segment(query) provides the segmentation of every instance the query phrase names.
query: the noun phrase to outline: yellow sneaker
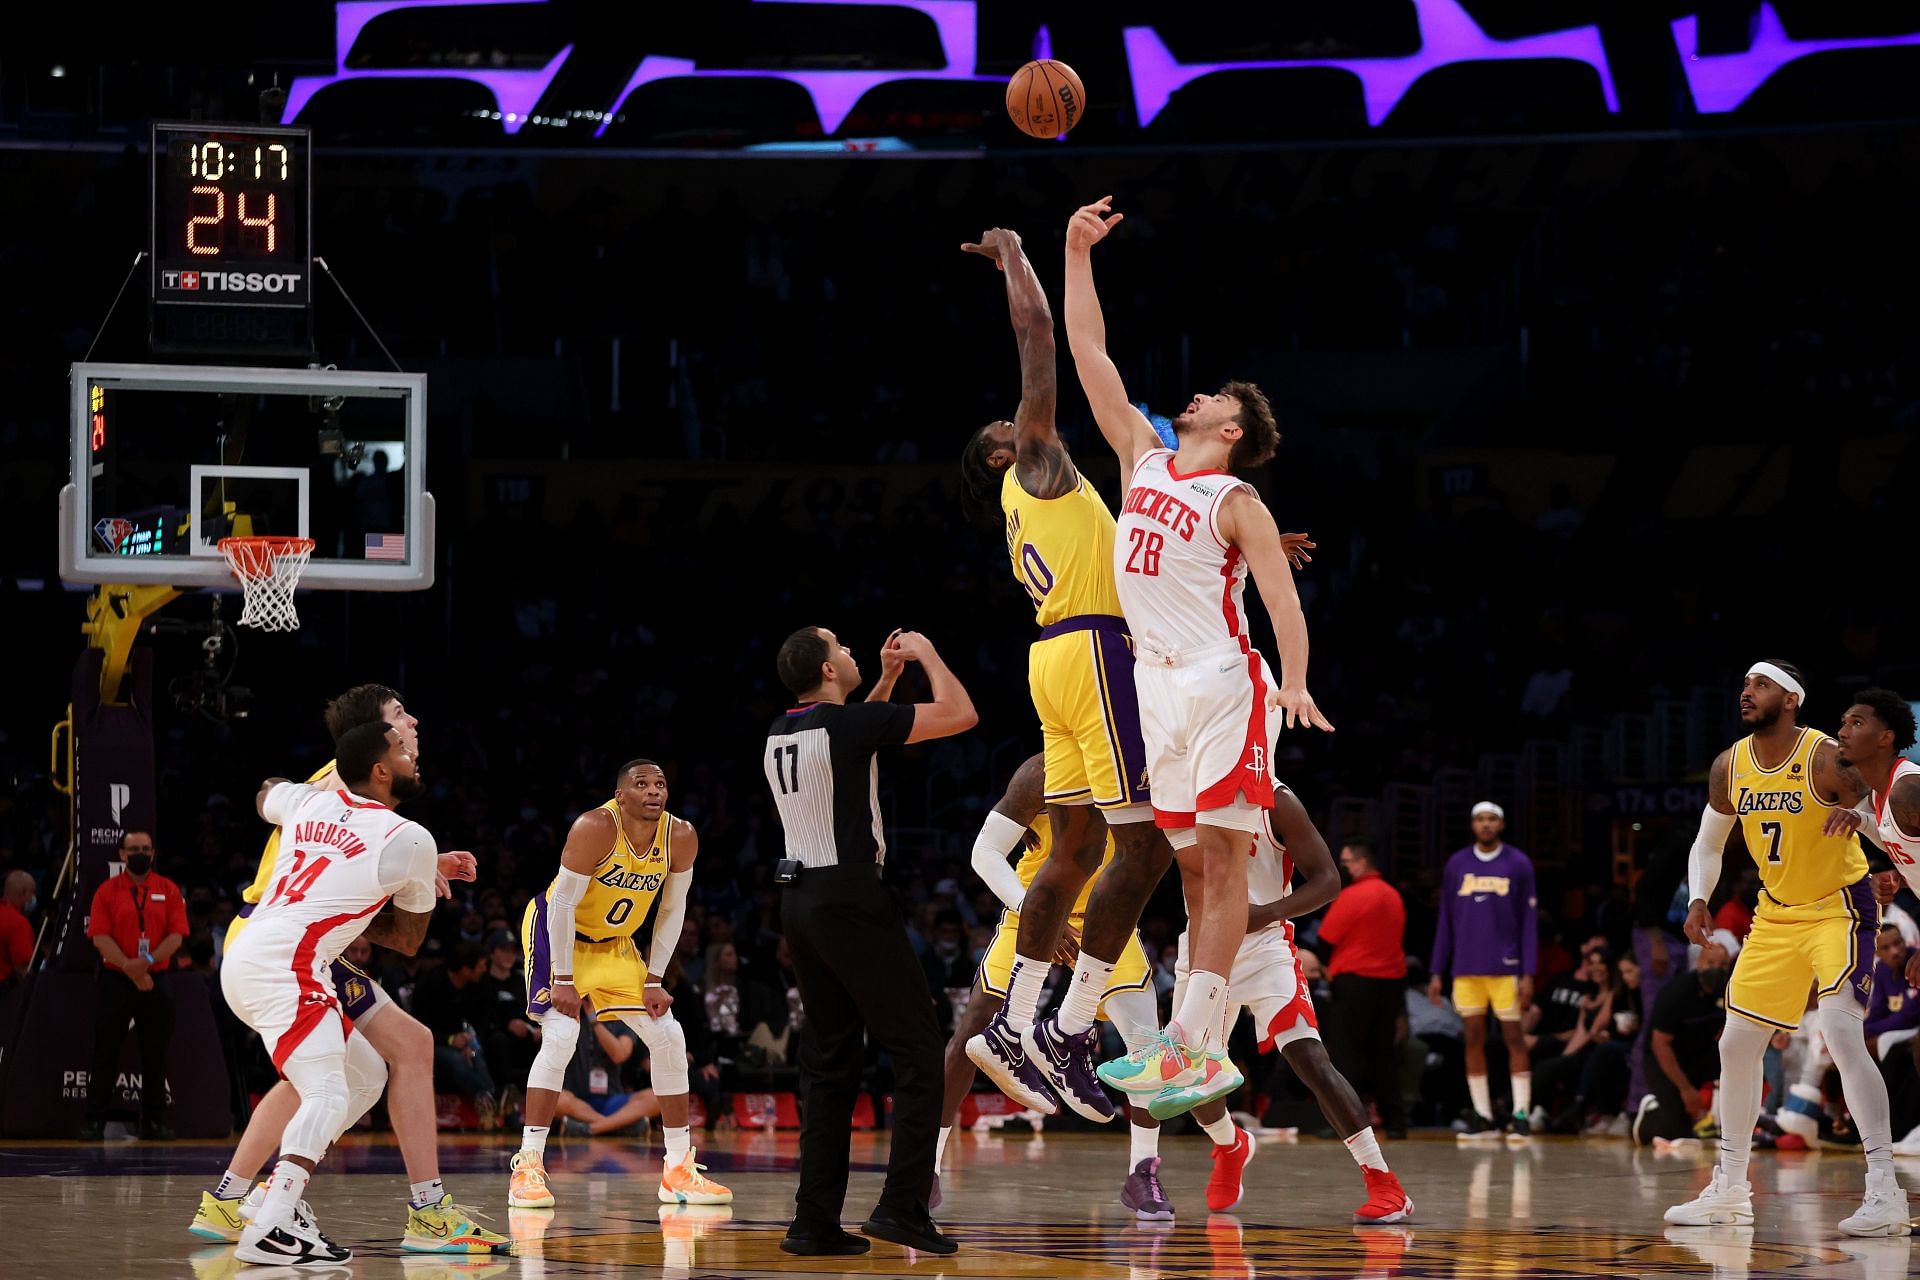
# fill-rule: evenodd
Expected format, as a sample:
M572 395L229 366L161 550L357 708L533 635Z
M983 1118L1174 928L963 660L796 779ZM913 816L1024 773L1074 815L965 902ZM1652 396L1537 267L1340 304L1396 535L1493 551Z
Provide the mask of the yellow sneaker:
M475 1210L455 1204L450 1192L434 1205L424 1208L410 1206L406 1230L401 1247L405 1251L417 1253L482 1254L503 1251L509 1244L507 1237L479 1226L474 1220Z
M668 1204L723 1205L732 1203L733 1192L703 1175L705 1166L695 1163L693 1150L689 1149L687 1155L678 1163L665 1166L658 1194L660 1201Z
M191 1253L188 1259L195 1280L236 1280L249 1266L237 1259L232 1248L221 1246L200 1248Z
M549 1187L541 1153L522 1150L514 1156L511 1163L512 1173L508 1203L511 1208L551 1208L556 1201Z
M203 1191L200 1204L188 1229L190 1234L201 1239L225 1242L237 1242L246 1224L241 1217L241 1200L220 1200L208 1191Z

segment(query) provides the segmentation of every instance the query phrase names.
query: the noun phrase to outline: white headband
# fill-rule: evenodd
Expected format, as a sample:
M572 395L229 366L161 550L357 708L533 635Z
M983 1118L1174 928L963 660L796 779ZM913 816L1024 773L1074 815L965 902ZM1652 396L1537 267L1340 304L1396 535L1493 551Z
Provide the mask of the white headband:
M1781 668L1771 663L1763 661L1754 664L1748 671L1747 676L1759 675L1764 676L1789 692L1799 696L1800 706L1804 709L1806 695L1801 683Z
M1475 805L1471 812L1471 817L1477 817L1483 813L1490 813L1504 821L1504 811L1502 807L1489 801L1484 801Z

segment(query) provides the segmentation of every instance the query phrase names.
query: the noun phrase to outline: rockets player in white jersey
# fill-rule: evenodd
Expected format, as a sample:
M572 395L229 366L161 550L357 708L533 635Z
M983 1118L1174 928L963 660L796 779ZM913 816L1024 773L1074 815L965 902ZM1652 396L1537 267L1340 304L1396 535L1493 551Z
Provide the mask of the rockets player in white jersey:
M1896 874L1920 894L1920 766L1901 755L1915 742L1916 722L1911 703L1893 691L1873 687L1855 694L1837 732L1841 765L1855 768L1871 790L1859 809L1844 811L1835 819L1847 819L1888 855L1894 870L1876 875L1875 898L1884 907L1898 890ZM1910 983L1920 984L1920 948L1910 953L1905 976Z
M1306 687L1309 637L1279 530L1257 493L1231 471L1265 464L1277 448L1278 432L1264 395L1251 383L1228 382L1218 394L1196 396L1173 423L1179 449L1165 449L1148 420L1135 408L1105 347L1104 323L1093 282L1090 251L1120 220L1107 197L1077 211L1068 228L1065 309L1070 348L1095 418L1129 475L1114 551L1116 586L1136 652L1135 679L1154 817L1176 851L1196 848L1200 876L1185 876L1193 912L1192 975L1172 1021L1152 1046L1099 1068L1103 1081L1130 1094L1183 1090L1203 1077L1208 1039L1217 1029L1227 997L1227 976L1247 930L1247 858L1273 798L1268 719L1276 711L1284 723L1331 729ZM1281 680L1276 687L1248 635L1242 588L1251 570L1278 638Z
M1248 869L1248 930L1229 973L1230 997L1207 1047L1206 1073L1224 1073L1232 1080L1226 1091L1239 1088L1241 1077L1227 1057L1227 1040L1242 1007L1252 1015L1261 1053L1277 1048L1297 1078L1305 1083L1362 1172L1369 1198L1354 1214L1355 1223L1393 1224L1410 1218L1414 1204L1387 1165L1361 1099L1332 1062L1322 1042L1308 984L1299 967L1293 920L1321 909L1338 895L1340 880L1330 850L1299 800L1282 784L1274 784L1275 802L1263 819ZM1224 1096L1203 1077L1196 1085L1156 1096L1153 1103L1166 1113L1192 1106L1195 1119L1213 1141L1213 1170L1206 1193L1209 1212L1228 1213L1243 1199L1243 1170L1255 1152L1254 1138L1228 1117ZM1180 935L1174 1000L1177 1006L1188 983L1188 934ZM1196 1106L1179 1095L1192 1091L1213 1095ZM1196 851L1181 854L1184 878ZM1305 879L1296 891L1292 882L1296 868Z
M392 726L378 722L352 728L335 743L339 787L320 788L273 777L263 784L255 802L262 817L282 828L270 889L225 957L221 973L222 993L235 1015L261 1035L276 1068L298 1091L301 1103L282 1136L280 1157L254 1219L239 1236L237 1259L262 1264L338 1264L351 1254L325 1238L300 1204L312 1170L345 1128L378 1099L386 1081L386 1065L363 1037L352 1036L329 976L330 963L358 935L411 954L423 940L435 900L436 844L425 828L394 813L392 806L418 794L421 787L412 755ZM392 913L373 918L391 901Z

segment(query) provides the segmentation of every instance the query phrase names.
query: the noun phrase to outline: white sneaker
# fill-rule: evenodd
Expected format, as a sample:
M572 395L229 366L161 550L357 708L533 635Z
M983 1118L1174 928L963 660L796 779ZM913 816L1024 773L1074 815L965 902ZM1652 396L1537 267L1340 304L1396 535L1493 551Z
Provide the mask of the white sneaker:
M351 1251L336 1245L321 1234L314 1222L305 1214L297 1213L279 1227L267 1228L255 1223L249 1224L240 1237L234 1256L240 1261L263 1265L335 1265L349 1261L352 1256Z
M1694 1200L1669 1208L1663 1216L1666 1223L1681 1226L1751 1226L1754 1222L1750 1183L1730 1183L1720 1168L1716 1166L1709 1184Z
M1865 1237L1909 1235L1911 1230L1911 1218L1906 1194L1891 1170L1869 1172L1866 1182L1866 1193L1860 1208L1852 1215L1839 1223L1839 1230L1848 1235Z
M1891 1146L1891 1154L1898 1156L1920 1156L1920 1126L1917 1126L1903 1138Z

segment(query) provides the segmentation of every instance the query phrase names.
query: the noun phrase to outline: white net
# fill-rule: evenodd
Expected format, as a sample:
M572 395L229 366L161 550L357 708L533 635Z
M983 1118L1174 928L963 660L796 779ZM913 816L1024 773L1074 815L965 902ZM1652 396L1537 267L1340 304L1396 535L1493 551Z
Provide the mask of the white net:
M239 625L270 631L294 631L300 626L294 603L295 589L316 545L310 538L224 538L217 544L242 586L244 603Z

